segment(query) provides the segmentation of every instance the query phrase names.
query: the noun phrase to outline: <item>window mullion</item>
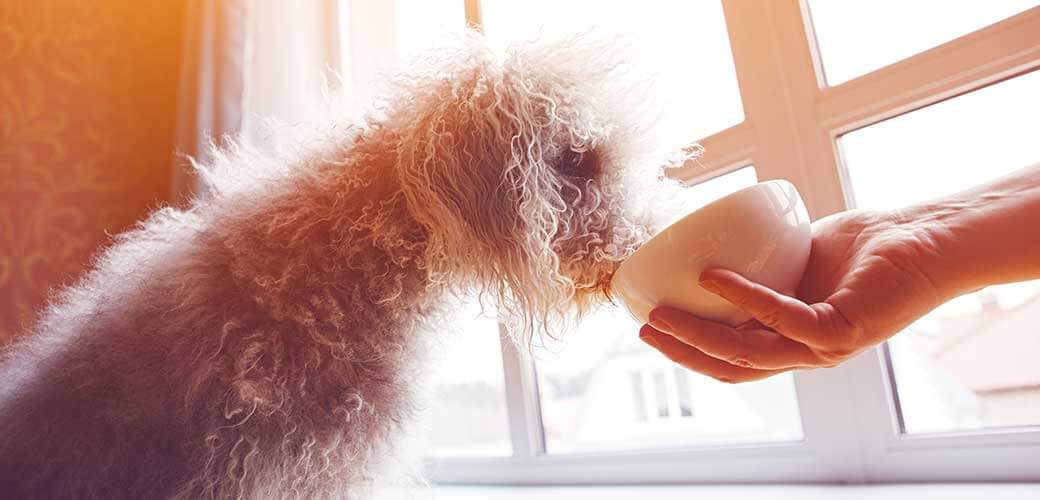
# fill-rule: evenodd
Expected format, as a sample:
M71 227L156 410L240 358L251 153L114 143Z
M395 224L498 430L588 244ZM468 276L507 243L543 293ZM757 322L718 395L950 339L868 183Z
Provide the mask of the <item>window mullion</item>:
M754 153L754 136L752 128L748 122L742 122L734 126L699 140L698 144L704 148L707 154L701 157L689 160L686 164L679 168L669 170L669 176L689 184L695 184L733 171L745 167L751 163L751 159Z
M757 2L745 0L723 0L735 65L745 110L755 141L753 160L760 179L785 178L793 182L801 192L811 215L815 219L846 208L838 153L833 134L819 123L817 104L821 91L818 59L805 5L800 0L780 0L772 2ZM882 366L873 350L850 362L834 369L797 372L794 377L807 445L820 457L822 465L835 480L860 481L866 478L869 438L892 434L888 409L884 402Z
M545 443L542 425L537 381L533 359L511 340L504 324L499 324L499 333L505 381L505 387L510 433L514 457L522 461L545 453Z
M464 9L466 24L471 27L478 29L482 29L482 4L481 0L462 0L464 5Z
M815 51L804 20L801 1L795 0L780 0L772 2L760 2L744 0L724 0L723 4L730 36L734 62L746 117L754 139L754 163L761 179L786 178L798 187L812 216L817 218L846 208L833 138L819 126L816 114L816 103L820 92Z
M1040 6L1029 10L980 30L963 36L837 86L825 89L821 95L818 107L820 119L829 127L842 133L864 127L898 115L930 105L948 98L970 92L990 84L1037 69L1040 65L1040 38L1034 35L1040 32Z

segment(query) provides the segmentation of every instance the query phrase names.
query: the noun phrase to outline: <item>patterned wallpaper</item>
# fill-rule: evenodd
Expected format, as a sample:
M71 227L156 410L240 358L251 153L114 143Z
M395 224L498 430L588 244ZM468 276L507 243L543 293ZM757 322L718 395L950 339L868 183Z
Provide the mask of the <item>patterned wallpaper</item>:
M54 288L74 281L109 236L129 226L167 198L170 186L184 4L180 1L74 0L0 0L0 346L26 327Z

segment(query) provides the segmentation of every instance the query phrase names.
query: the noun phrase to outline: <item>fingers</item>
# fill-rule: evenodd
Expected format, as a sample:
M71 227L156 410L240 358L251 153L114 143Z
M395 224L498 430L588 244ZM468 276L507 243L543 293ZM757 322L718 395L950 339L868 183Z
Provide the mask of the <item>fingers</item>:
M640 331L640 338L649 345L662 353L669 359L688 369L727 383L738 383L759 380L779 373L783 370L760 370L736 366L703 353L697 349L688 345L669 335L658 331L648 325L644 325Z
M829 364L807 346L771 331L762 328L736 329L727 325L701 319L683 311L661 306L650 313L650 325L656 330L667 334L707 355L735 366L765 370L780 370L784 369L825 366Z
M822 321L817 309L797 299L780 294L769 288L755 283L734 272L723 269L711 269L703 272L700 277L700 286L705 289L720 296L746 312L760 322L783 336L813 348L826 348L831 340L841 332L833 331L836 325L830 321Z

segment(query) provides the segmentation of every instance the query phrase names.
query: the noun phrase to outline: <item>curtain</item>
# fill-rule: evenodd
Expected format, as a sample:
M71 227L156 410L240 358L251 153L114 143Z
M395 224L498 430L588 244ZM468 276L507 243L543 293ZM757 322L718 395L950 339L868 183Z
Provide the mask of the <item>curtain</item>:
M259 132L262 120L272 118L291 123L307 122L320 119L325 111L322 107L324 88L333 83L340 66L338 7L334 0L314 0L300 3L283 0L255 3L246 27L248 38L243 70L244 85L242 102L244 114L243 132L248 138Z
M238 134L242 123L243 66L247 35L245 23L249 18L250 0L188 0L188 20L184 36L178 100L178 121L176 142L178 152L172 174L172 195L175 201L183 201L185 197L195 192L195 185L187 155L205 161L210 142L218 142L222 136Z
M220 144L225 136L252 145L269 145L292 134L272 134L272 130L286 131L296 127L320 126L333 118L356 118L379 87L379 75L397 62L397 17L395 5L405 0L190 0L188 33L185 44L178 137L180 153L205 161L210 143ZM176 164L173 183L176 196L182 198L196 190L190 171L182 157ZM269 127L271 122L281 123L278 128Z

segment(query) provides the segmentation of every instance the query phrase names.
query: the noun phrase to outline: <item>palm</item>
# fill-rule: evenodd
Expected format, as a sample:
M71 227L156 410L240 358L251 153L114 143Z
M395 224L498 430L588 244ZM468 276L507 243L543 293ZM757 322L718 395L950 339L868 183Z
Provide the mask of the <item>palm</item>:
M941 296L916 263L920 254L929 250L927 241L920 238L915 231L902 226L888 215L864 211L851 211L824 218L814 224L814 238L811 256L797 294L798 298L809 304L828 303L844 316L847 321L856 326L864 337L879 341L893 335L921 315L941 303Z

